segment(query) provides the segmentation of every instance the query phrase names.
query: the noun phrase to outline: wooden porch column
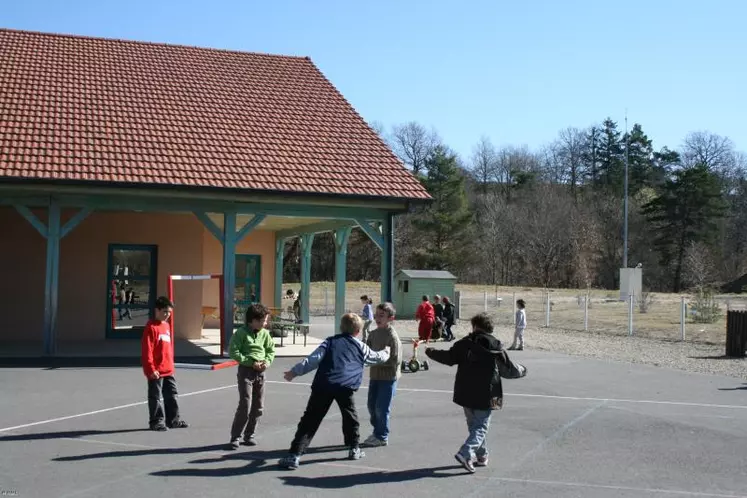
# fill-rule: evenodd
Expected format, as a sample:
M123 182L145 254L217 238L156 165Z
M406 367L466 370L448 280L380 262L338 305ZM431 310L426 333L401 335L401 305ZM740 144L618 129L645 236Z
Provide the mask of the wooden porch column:
M342 317L345 313L346 291L346 269L348 242L352 227L345 227L333 231L333 237L336 249L335 260L335 332L339 333L338 327Z
M283 275L284 254L285 238L276 236L275 259L275 282L274 307L282 309L283 305L283 295L282 291Z
M223 248L223 287L222 291L224 297L223 302L224 308L221 312L223 317L223 328L222 332L225 346L227 349L234 329L234 308L235 274L235 252L237 240L236 222L237 214L235 211L229 211L224 213L224 222L222 242ZM222 351L223 355L228 351Z
M91 210L87 208L82 209L63 226L61 226L61 208L56 198L50 197L48 207L48 219L46 227L26 205L15 205L16 210L47 240L46 258L43 344L43 354L49 356L55 355L57 351L57 337L56 333L58 300L59 276L60 244L62 238L66 235L90 214Z
M309 323L310 315L310 294L311 276L311 250L314 237L314 233L302 234L300 237L302 258L301 263L301 320L305 323Z
M382 222L381 229L382 240L381 253L381 302L392 302L393 298L394 255L394 230L393 215L389 214Z

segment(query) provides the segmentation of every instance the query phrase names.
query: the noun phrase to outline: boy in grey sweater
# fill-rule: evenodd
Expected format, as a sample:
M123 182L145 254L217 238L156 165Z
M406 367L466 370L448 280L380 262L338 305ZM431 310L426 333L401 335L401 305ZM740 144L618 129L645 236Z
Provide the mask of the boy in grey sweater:
M366 343L374 351L380 351L390 347L390 359L383 364L371 366L370 371L370 380L368 394L368 408L371 423L373 427L373 433L363 442L364 446L371 447L386 446L388 443L390 414L397 383L400 376L401 346L399 337L392 325L396 312L392 303L386 302L378 305L374 317L377 328L369 333Z

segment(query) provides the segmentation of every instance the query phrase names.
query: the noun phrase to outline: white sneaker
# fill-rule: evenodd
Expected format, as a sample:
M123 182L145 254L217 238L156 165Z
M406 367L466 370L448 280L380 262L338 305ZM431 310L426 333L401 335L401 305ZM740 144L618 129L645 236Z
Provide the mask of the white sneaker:
M380 439L373 434L371 434L362 444L362 446L369 447L379 447L388 445L388 441Z

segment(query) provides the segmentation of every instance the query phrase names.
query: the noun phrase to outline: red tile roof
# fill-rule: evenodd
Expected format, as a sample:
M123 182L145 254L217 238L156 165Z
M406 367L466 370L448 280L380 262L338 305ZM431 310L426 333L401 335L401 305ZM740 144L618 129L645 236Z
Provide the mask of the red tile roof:
M0 179L26 179L183 186L424 199L429 195L313 63L310 59L140 42L37 33L0 29Z

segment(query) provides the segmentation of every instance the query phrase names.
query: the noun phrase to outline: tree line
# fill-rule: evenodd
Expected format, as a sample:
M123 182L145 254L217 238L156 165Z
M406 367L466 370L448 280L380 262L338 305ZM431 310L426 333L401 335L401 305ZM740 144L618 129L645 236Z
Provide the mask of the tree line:
M628 267L642 265L645 290L677 292L692 288L715 287L747 273L747 155L737 151L729 138L701 130L688 134L678 148L656 147L639 123L625 132L609 117L597 125L561 130L553 141L535 150L522 146L497 147L486 135L477 140L470 157L460 157L432 130L415 121L386 128L375 122L372 127L427 189L434 201L395 218L395 268L448 269L462 282L498 285L618 289L623 255L624 186L626 160L628 165ZM363 232L353 231L348 252L348 280L379 280L379 252ZM330 234L318 234L313 245L312 280L334 280L334 243ZM286 244L285 279L298 281L299 263L297 241Z

